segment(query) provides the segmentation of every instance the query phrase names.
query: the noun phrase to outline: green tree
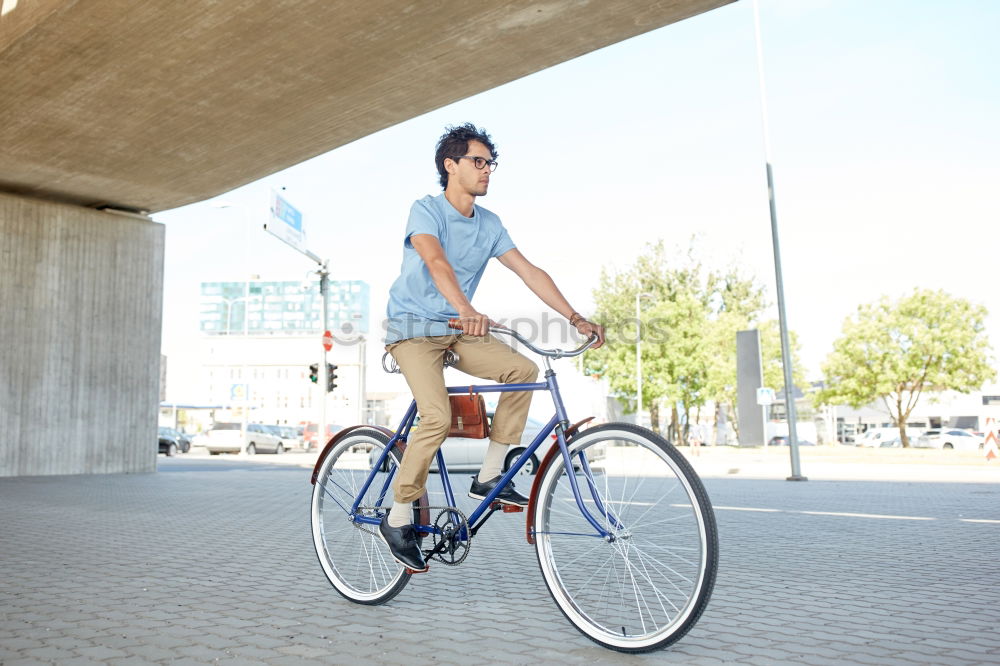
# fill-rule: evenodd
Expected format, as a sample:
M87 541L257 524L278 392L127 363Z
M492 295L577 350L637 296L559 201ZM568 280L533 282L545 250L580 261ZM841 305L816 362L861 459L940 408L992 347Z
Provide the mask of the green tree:
M909 447L905 426L922 393L950 390L965 392L976 390L996 375L991 367L990 348L985 329L986 308L937 290L918 289L894 303L884 296L879 302L859 306L857 313L845 320L841 335L823 366L826 387L815 395L818 404L847 404L857 408L880 399L898 426L903 447Z
M757 325L760 331L763 381L765 386L784 390L784 367L781 349L780 327L778 320L771 319ZM806 382L799 357L800 345L797 334L794 330L789 330L789 339L790 353L792 357L792 378L793 384L801 389L806 389Z
M684 251L668 252L662 241L648 247L629 269L612 274L604 268L594 297L597 308L596 318L608 328L608 345L585 356L586 371L605 376L614 394L628 411L636 411L636 342L637 324L642 333L643 407L649 407L653 429L659 431L659 403L670 404L670 439L686 441L688 432L677 425L690 423L692 408L699 413L708 400L736 405L735 331L754 327L766 305L763 286L734 267L708 271L698 257L693 240ZM774 386L781 386L780 348L776 325L761 325L766 379ZM640 294L640 322L636 321L636 293ZM777 373L772 352L777 347Z
M701 356L698 333L698 321L707 306L700 286L702 269L700 261L695 257L693 243L685 253L669 253L661 241L648 247L629 269L613 273L602 267L599 285L593 292L597 310L594 317L607 328L608 344L596 351L587 353L584 362L586 372L606 376L613 395L631 412L636 412L636 345L638 333L642 335L643 407L649 407L653 429L659 431L659 405L662 400L676 401L688 395L701 380L697 378ZM636 294L640 294L640 314L636 320ZM680 358L677 349L686 348L686 358Z

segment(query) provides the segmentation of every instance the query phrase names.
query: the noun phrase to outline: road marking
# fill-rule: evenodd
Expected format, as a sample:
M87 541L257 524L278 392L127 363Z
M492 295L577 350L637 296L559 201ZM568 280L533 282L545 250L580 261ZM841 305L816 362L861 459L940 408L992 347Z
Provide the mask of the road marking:
M882 519L909 520L914 520L931 521L936 520L938 518L930 517L905 516L874 514L856 513L834 512L802 511L794 511L793 513L797 513L809 515L818 515L867 518Z
M773 513L788 512L784 510L761 508L725 506L714 506L713 508L717 510L730 510L734 511L757 512ZM674 504L673 507L690 507L690 504Z
M727 506L714 506L713 509L718 510L725 510L749 512L780 513L828 516L855 517L879 519L912 520L931 521L939 519L932 517L905 516L878 514L838 512L805 511L785 510L765 508ZM672 504L673 507L689 507L689 504Z

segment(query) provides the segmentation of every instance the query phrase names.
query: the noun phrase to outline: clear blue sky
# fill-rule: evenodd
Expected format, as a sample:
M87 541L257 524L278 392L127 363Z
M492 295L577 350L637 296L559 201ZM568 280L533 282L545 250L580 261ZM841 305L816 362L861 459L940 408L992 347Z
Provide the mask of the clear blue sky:
M285 187L288 198L305 213L309 248L330 260L334 278L367 280L372 286L372 319L381 318L388 288L399 269L402 233L411 201L439 189L433 164L433 146L445 125L471 121L490 130L498 146L501 162L482 205L500 214L521 252L551 273L577 310L588 312L601 267L627 267L648 243L661 239L682 248L694 234L709 264L738 263L767 285L773 302L774 281L751 4L746 0L604 49L408 121L227 194L250 211L249 271L266 279L303 279L310 265L302 257L262 231L270 187ZM814 379L843 321L860 304L922 287L940 288L989 307L992 344L1000 346L1000 45L1000 2L989 0L761 0L761 13L771 138L789 321L799 335L807 376ZM155 215L167 228L163 353L179 362L197 333L197 285L202 281L242 278L244 222L239 209L218 210L205 202ZM513 275L493 262L474 301L480 310L494 317L539 316L543 309ZM372 372L373 389L378 391L381 372Z

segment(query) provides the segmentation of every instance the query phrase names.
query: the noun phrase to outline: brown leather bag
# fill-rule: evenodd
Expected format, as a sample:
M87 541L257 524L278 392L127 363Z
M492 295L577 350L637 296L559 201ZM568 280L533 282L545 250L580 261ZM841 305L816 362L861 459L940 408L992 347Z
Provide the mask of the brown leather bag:
M451 409L451 427L449 433L449 437L458 437L482 439L489 436L489 424L487 418L485 402L481 394L468 393L449 396Z

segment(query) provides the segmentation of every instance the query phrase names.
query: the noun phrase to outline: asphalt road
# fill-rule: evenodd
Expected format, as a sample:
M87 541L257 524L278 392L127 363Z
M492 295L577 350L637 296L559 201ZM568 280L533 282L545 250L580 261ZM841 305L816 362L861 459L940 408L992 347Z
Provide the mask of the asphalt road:
M587 640L562 617L542 583L533 548L524 541L523 514L496 515L475 540L469 558L459 567L434 566L384 607L352 605L333 591L316 561L309 534L309 468L258 458L250 462L234 457L161 459L159 474L0 479L0 561L0 664L28 663L308 663L463 664L484 659L498 663L648 663L961 664L1000 663L1000 484L975 482L816 480L801 483L720 475L705 480L718 517L721 549L720 570L712 601L698 625L678 643L664 651L637 657L610 652Z

